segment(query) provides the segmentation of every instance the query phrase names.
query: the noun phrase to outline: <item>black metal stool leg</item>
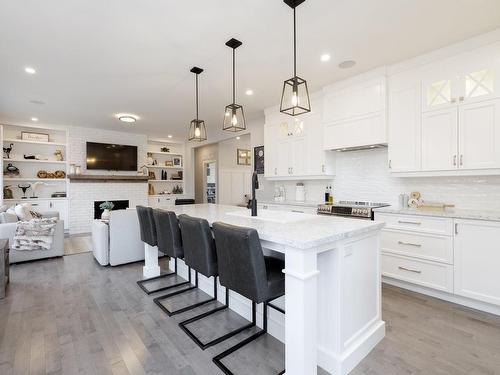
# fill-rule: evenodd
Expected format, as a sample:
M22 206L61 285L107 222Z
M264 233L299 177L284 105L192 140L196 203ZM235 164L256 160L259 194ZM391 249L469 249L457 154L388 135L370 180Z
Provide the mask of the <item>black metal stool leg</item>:
M251 336L234 346L219 354L213 358L213 362L227 375L235 375L222 363L222 359L226 357L240 349L260 337L267 333L268 323L268 309L269 303L264 301L263 310L263 329L257 333ZM256 310L255 308L256 304L252 301L252 313L254 323L255 319ZM284 370L277 374L281 375L285 373L285 370Z
M198 288L198 273L199 272L195 271L195 285L169 294L157 297L153 301L169 316L180 314L206 304L217 300L216 287L215 288L215 296L207 300L202 301L182 308L174 311L168 309L160 302L171 297L193 290ZM191 281L191 268L189 268L189 284ZM216 278L214 278L214 283L216 286Z
M147 288L145 284L149 282L157 280L166 277L177 276L177 258L175 258L174 261L175 267L175 271L164 274L150 278L137 281L138 286L147 294L150 295L150 294L170 289L176 287L188 284L190 283L190 281L186 281L163 287L151 290Z
M255 326L256 322L255 312L253 310L252 322L248 324L227 333L220 337L214 339L204 344L187 326L192 323L200 320L206 317L229 308L229 293L226 287L225 294L225 305L206 312L202 314L186 320L180 323L179 324L180 328L203 350L209 347L219 344L219 343L228 339L245 330ZM216 297L216 289L217 285L214 283L214 294Z

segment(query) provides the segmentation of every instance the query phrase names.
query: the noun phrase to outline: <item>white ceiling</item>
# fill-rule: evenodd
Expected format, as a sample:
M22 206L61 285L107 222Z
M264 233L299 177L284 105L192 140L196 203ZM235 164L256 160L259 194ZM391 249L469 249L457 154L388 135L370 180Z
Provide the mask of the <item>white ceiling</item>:
M280 0L159 0L155 1L133 0L0 0L0 121L14 123L29 123L32 116L40 118L40 124L74 125L140 132L162 137L172 133L175 139L183 140L186 135L188 123L194 116L194 76L188 70L195 65L206 69L200 78L200 117L206 121L210 139L220 138L223 107L230 102L230 84L231 50L223 44L232 37L242 40L244 45L237 50L238 102L244 106L248 119L260 117L264 108L278 104L283 80L292 76L292 11ZM385 64L399 61L461 40L500 27L500 0L308 0L298 8L299 75L307 80L311 91L340 79ZM114 113L129 112L141 117L135 125L124 124L114 118ZM351 70L340 70L336 64L347 59L354 59L359 63ZM333 56L327 64L320 61L320 55L326 52ZM37 68L37 74L29 75L24 72L25 65ZM255 94L250 98L243 93L249 87ZM33 104L33 99L46 104Z

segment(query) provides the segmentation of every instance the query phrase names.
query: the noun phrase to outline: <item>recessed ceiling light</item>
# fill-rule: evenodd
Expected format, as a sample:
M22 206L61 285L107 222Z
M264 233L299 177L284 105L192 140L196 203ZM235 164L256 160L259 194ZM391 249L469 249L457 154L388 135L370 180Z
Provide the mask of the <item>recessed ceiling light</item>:
M246 95L250 96L253 95L253 90L249 89L247 90L246 91Z
M36 72L36 70L32 67L25 67L25 69L24 69L26 73L31 74L35 74Z
M236 140L240 140L241 138L242 137L238 136L237 135Z
M31 121L36 122L40 119L37 119L39 118L33 117L32 116Z
M321 58L320 58L322 62L326 62L330 61L331 57L329 54L325 54L321 55Z
M166 136L169 138L170 138L174 137L171 135Z
M115 115L120 121L128 123L133 123L137 121L138 120L138 116L131 114L117 114Z
M337 66L342 69L348 69L354 67L356 65L356 61L352 60L347 60L342 62Z

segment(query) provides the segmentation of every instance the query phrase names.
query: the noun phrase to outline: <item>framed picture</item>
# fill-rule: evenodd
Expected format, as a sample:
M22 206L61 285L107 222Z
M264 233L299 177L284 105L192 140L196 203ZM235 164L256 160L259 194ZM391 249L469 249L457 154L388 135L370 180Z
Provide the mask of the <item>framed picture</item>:
M251 152L250 150L242 149L237 149L237 164L240 165L251 165Z
M173 161L169 160L167 161L165 161L165 166L173 166Z
M26 132L22 131L21 134L21 139L23 140L39 142L49 142L49 134L39 133L30 132Z
M173 166L182 166L182 158L180 157L173 157Z
M258 174L264 174L264 146L256 146L258 147L254 147L254 169L257 173Z

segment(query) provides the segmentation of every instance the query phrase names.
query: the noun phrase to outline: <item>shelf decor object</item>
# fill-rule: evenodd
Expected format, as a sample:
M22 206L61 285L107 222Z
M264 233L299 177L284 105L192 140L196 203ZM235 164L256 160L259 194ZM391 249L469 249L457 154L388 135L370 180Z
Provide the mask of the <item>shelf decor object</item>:
M306 0L284 0L285 3L293 9L293 31L294 59L293 63L294 69L294 76L288 80L284 81L280 107L280 112L293 116L295 116L310 112L311 110L310 102L307 84L307 81L297 76L297 64L296 19L296 7Z
M22 131L21 134L21 140L33 141L38 142L49 142L49 134L30 132Z
M225 107L225 111L223 125L223 129L228 131L237 132L242 131L246 129L244 113L242 105L236 104L235 95L235 50L242 45L242 42L236 39L232 38L224 44L232 49L232 103Z
M188 141L194 141L201 142L207 140L207 135L206 131L205 122L199 119L198 96L198 75L202 73L204 70L198 67L193 67L190 71L196 75L196 96L195 94L196 102L196 118L191 121L189 130Z

